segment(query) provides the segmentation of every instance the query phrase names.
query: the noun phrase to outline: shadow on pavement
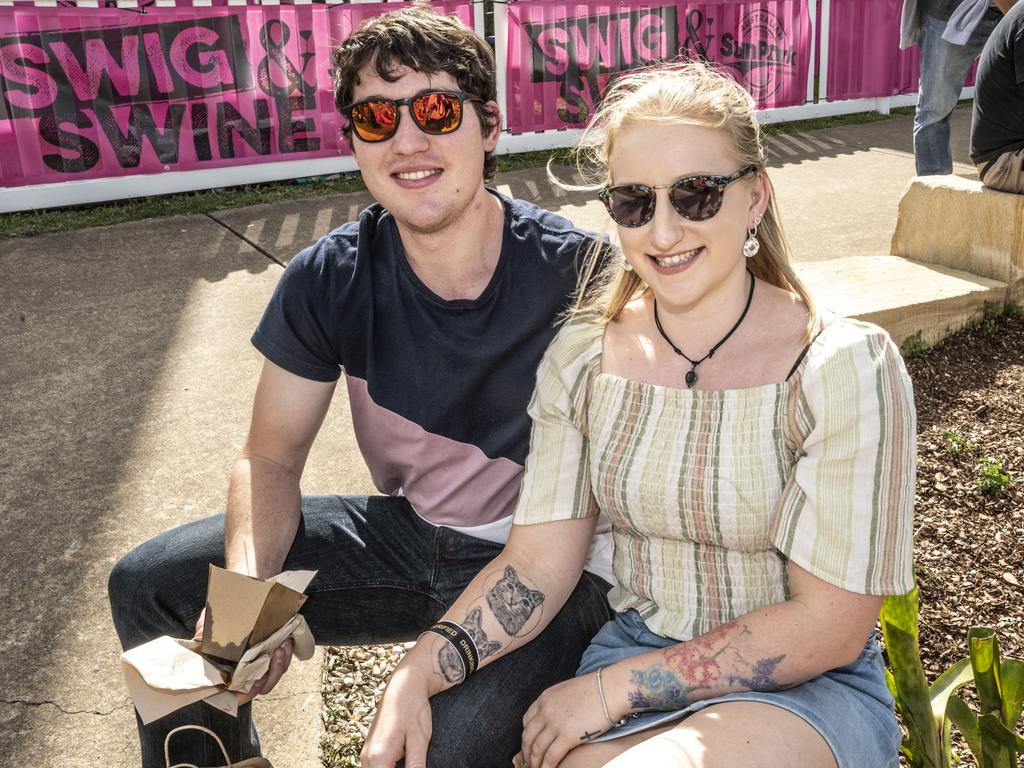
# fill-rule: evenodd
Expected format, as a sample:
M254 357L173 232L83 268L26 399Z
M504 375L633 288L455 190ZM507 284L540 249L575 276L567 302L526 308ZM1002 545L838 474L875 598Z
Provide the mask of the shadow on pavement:
M4 576L0 588L0 632L4 662L0 670L0 765L56 765L65 749L81 759L88 743L106 744L90 764L128 765L134 761L133 720L116 659L119 650L106 606L106 577L116 558L143 539L185 520L220 511L227 468L241 441L259 360L247 347L248 336L279 273L278 267L215 223L202 217L174 218L5 242L0 257L0 390L0 418L5 436L0 445L0 524L4 533L0 556ZM116 718L116 734L106 732Z

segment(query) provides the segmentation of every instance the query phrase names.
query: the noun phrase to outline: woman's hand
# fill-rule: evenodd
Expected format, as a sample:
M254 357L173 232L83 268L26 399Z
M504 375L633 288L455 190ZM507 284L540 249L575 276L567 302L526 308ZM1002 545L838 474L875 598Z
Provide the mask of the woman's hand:
M595 738L610 727L598 691L596 674L590 674L562 682L546 690L530 707L524 717L522 752L528 768L555 768L570 750Z
M404 755L406 768L425 768L427 751L432 731L432 718L430 705L429 670L425 672L413 665L399 666L395 671L386 689L363 747L360 758L363 768L393 768Z

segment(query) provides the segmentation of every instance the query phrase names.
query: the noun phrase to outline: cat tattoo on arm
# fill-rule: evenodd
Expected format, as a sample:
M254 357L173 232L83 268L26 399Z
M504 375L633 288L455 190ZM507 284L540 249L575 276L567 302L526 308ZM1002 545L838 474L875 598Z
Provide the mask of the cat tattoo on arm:
M501 642L489 640L482 626L482 608L474 607L467 615L462 626L474 641L481 661L494 653L502 647ZM442 675L447 682L454 684L460 683L466 678L462 658L452 645L446 641L442 645L438 655L438 660Z
M486 594L488 605L504 630L510 636L515 637L534 613L535 609L544 602L545 597L542 592L530 588L523 583L512 566L506 566L503 575Z

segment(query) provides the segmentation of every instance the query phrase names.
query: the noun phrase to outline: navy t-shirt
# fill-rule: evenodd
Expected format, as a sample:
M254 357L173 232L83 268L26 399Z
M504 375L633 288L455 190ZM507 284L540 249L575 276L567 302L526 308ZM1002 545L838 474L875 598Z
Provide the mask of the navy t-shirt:
M297 375L319 381L335 381L344 369L356 438L377 488L384 494L405 494L418 514L431 523L452 526L487 539L504 541L529 446L530 423L526 410L534 386L537 366L575 289L578 271L595 239L564 218L526 202L498 195L504 205L504 230L500 256L489 284L477 299L446 300L436 295L418 278L406 260L396 224L388 212L376 204L296 256L287 267L254 334L252 343L271 361Z
M1017 2L996 27L987 42L980 57L976 80L972 124L970 157L975 164L986 163L1004 153L1024 148L1024 2Z

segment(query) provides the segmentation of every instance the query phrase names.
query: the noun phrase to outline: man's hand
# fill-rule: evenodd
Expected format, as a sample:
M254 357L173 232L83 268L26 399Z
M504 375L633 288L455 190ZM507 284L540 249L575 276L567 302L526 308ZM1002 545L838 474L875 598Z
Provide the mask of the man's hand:
M273 652L268 672L256 682L247 694L236 692L236 697L240 704L247 703L259 695L265 695L270 693L290 666L294 646L292 638L288 638L284 643Z
M239 704L244 704L251 701L259 695L269 694L277 684L289 667L293 656L294 644L292 639L288 638L284 643L273 652L269 668L266 674L255 683L248 693L234 692ZM193 640L201 640L203 632L205 613L205 608L197 620Z
M1017 0L993 0L998 9L1005 15L1012 8L1016 1Z
M361 753L360 764L365 768L393 768L404 755L406 768L426 768L426 755L432 731L432 716L429 701L429 681L424 679L422 672L411 666L397 668L388 684Z
M522 744L522 753L527 766L531 768L555 768L573 748L587 743L608 729L609 725L598 694L596 675L591 674L574 678L553 686L542 693L525 714Z

